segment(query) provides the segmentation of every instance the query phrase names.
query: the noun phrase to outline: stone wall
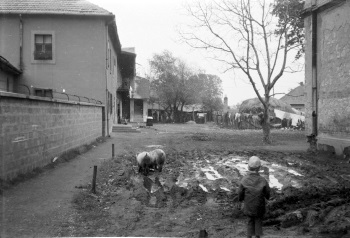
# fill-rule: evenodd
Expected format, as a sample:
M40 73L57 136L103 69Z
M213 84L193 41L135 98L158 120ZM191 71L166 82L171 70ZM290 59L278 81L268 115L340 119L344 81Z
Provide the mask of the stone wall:
M0 178L4 180L14 179L18 174L24 174L31 171L35 168L41 167L51 163L54 158L69 150L92 142L102 135L102 120L103 106L86 103L70 102L46 98L9 93L0 92L0 153L1 157L0 170Z

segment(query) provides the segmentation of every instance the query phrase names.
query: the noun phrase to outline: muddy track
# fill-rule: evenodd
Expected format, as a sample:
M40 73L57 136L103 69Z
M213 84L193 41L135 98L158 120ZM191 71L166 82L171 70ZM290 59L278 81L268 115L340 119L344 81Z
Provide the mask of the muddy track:
M212 237L225 237L230 234L241 236L245 235L244 217L236 192L240 180L245 173L247 160L251 155L258 155L263 161L261 175L270 180L270 185L272 189L272 197L269 202L265 222L267 234L277 234L302 235L315 234L320 236L329 234L345 235L350 228L350 188L342 177L340 172L336 175L332 172L337 166L325 168L316 166L305 154L248 150L224 150L202 149L178 150L172 149L167 151L167 160L162 173L152 172L148 177L138 174L133 151L108 162L102 169L98 187L100 192L95 199L104 212L108 225L103 225L99 233L85 233L85 235L97 234L101 236L113 233L122 236L137 236L147 234L147 236L176 236L197 237L199 230L205 228ZM333 215L341 210L342 217ZM206 141L207 137L195 138ZM344 172L338 164L339 170Z

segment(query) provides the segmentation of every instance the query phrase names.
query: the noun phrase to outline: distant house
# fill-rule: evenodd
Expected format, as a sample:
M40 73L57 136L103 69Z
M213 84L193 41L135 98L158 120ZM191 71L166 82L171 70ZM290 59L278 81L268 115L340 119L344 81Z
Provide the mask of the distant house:
M303 82L301 82L299 86L293 89L287 94L281 98L279 99L282 101L290 105L291 107L303 112L305 111L305 103L306 99L305 94L305 86Z
M141 76L136 76L131 82L130 108L130 122L146 122L148 114L148 101L150 97L150 83L148 79L140 77Z
M306 42L305 51L305 57L306 93L307 97L306 106L306 129L309 135L311 134L317 138L317 144L319 149L331 149L339 155L346 152L350 145L350 43L350 1L344 0L305 0L304 18Z
M130 106L131 86L135 76L135 71L136 55L134 49L122 49L120 59L121 64L120 65L121 69L119 77L122 80L118 80L117 85L117 107L118 123L121 123L121 120L130 121Z
M148 116L149 116L153 117L153 121L156 122L165 122L167 118L167 115L165 111L165 108L158 103L157 102L153 102L149 101L148 104Z
M0 57L0 91L13 92L14 92L14 85L18 79L22 72L22 71L17 68L11 64L11 63L1 56Z
M0 55L8 61L1 60L2 69L1 74L1 88L13 88L13 91L20 93L30 93L31 95L67 98L64 93L71 95L77 95L76 99L94 102L99 102L105 106L103 121L103 134L107 135L111 132L112 126L118 119L118 112L117 105L121 105L122 96L117 97L117 85L134 77L135 56L122 52L116 25L115 17L112 13L85 0L13 0L9 1L0 1ZM9 87L5 86L5 80L3 75L5 70L10 80Z

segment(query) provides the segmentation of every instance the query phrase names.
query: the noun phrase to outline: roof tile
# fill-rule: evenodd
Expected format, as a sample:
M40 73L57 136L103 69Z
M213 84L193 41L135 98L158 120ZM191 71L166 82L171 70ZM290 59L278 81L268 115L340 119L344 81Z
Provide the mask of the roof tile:
M287 94L280 99L280 100L289 104L305 104L305 85L300 85L292 90Z
M0 13L11 14L45 14L84 15L99 15L104 16L109 15L113 15L112 13L96 5L85 0L0 0Z

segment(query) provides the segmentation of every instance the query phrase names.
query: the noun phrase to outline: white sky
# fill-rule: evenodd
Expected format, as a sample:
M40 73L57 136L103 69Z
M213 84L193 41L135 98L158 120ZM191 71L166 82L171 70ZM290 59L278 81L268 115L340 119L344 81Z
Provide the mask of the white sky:
M183 6L193 0L93 0L87 0L115 14L119 37L122 47L135 47L137 67L137 74L142 76L146 73L149 73L149 65L148 60L152 58L153 54L161 53L164 50L169 50L176 57L183 59L191 66L204 69L206 73L218 75L223 80L223 96L227 95L229 105L234 105L241 102L246 99L256 97L254 90L250 84L241 73L232 71L224 73L221 65L214 61L208 58L210 56L203 50L194 49L184 43L181 43L177 29L192 19L185 14ZM300 82L304 82L304 72L292 73L286 73L280 78L275 87L274 93L288 93L289 90L298 86ZM284 95L276 95L277 99Z

